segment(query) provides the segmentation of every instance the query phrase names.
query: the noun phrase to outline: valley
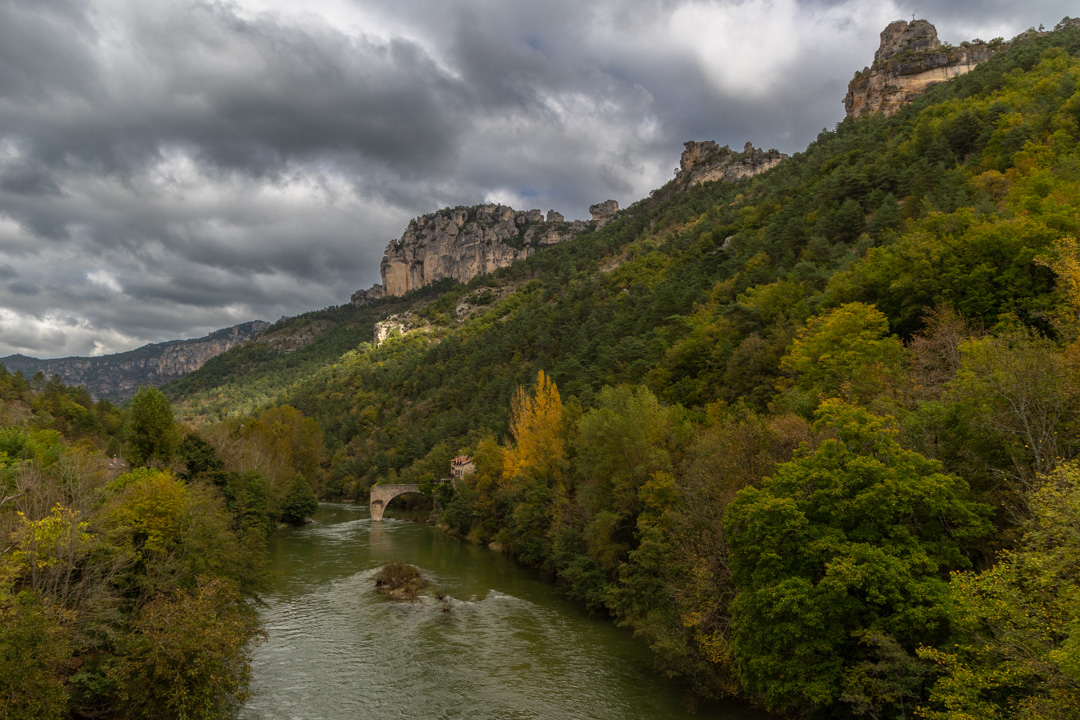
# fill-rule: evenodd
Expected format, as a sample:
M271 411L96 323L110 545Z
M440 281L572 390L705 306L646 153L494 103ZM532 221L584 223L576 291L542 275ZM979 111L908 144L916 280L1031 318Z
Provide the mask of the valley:
M927 20L889 24L874 61L849 86L846 118L795 154L690 140L670 181L635 202L594 204L589 222L489 201L420 215L385 250L380 283L342 304L265 324L195 368L118 406L72 380L0 370L0 532L12 542L0 557L1 689L23 698L11 717L145 717L166 706L177 717L272 717L285 704L292 714L349 717L368 711L489 717L682 717L687 707L712 717L1067 720L1080 712L1080 93L1080 25L1066 17L1057 27L963 48L944 47ZM398 605L374 591L374 573L390 562L408 562L449 595ZM375 523L365 510L373 489L394 484L419 490L385 500L386 519ZM191 675L168 681L169 668L183 665Z

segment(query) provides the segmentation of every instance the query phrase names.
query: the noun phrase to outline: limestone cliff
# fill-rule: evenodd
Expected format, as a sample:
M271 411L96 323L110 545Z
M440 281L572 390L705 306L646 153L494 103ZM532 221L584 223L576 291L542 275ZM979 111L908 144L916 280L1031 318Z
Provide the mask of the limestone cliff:
M749 141L745 144L743 152L732 151L728 146L720 146L714 141L695 142L691 141L684 144L685 149L680 158L680 167L676 172L674 182L679 185L688 187L712 181L734 182L747 177L751 177L772 168L788 156L774 149L767 150L755 149Z
M931 86L966 73L998 52L1007 48L1008 44L998 41L988 43L978 40L955 47L942 45L938 38L936 28L926 20L903 21L899 20L888 25L880 35L880 44L871 66L857 73L850 83L844 101L847 117L878 113L892 115L904 104L921 95Z
M610 199L590 206L591 221L566 222L562 214L551 210L545 216L538 210L519 211L504 205L492 204L445 209L413 219L401 237L388 245L380 266L381 283L352 294L351 305L362 306L387 297L396 297L447 278L463 283L528 257L539 250L571 239L588 227L601 228L619 213L619 203ZM733 182L769 170L788 156L775 150L760 150L747 143L742 153L711 141L686 143L674 182L683 188L709 181Z
M619 209L618 203L614 200L610 199L600 203L589 206L589 210L592 220L597 223L597 228L602 227L615 216Z
M551 210L546 217L538 210L520 211L498 204L451 208L414 218L400 238L387 246L380 268L382 283L352 295L352 305L363 305L383 297L394 297L447 278L464 283L478 275L488 273L529 256L538 250L569 240L591 224L600 225L597 219L588 224L580 221L566 222L561 214ZM602 221L606 221L618 206L609 200L601 209Z
M210 359L255 337L268 327L269 323L261 321L253 321L216 331L203 338L173 341L147 345L128 352L96 357L73 357L45 360L18 355L0 358L0 362L12 372L19 371L29 377L40 371L47 377L57 375L68 385L84 385L95 397L113 400L124 400L132 396L139 387L149 385L158 386L200 368Z

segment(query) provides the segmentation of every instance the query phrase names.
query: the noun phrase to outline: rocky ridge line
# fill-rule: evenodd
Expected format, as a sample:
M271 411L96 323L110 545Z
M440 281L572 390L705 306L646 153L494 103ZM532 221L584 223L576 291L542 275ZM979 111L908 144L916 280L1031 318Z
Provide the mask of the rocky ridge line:
M691 141L684 143L684 150L680 158L680 166L676 171L674 182L684 187L689 187L712 181L733 182L760 174L776 165L789 156L774 149L764 150L754 148L751 142L746 143L742 152L733 151L729 146L719 146L715 141Z
M252 339L271 325L263 321L251 321L213 332L202 338L172 341L146 345L131 351L95 357L72 357L53 359L39 359L18 355L0 358L0 362L11 372L20 371L28 377L41 371L46 377L59 376L64 383L70 385L85 385L94 397L120 401L131 397L140 386L158 386L201 368L208 360Z
M389 243L380 265L381 282L352 294L351 305L362 306L387 297L396 297L446 278L466 283L474 277L505 267L540 250L572 239L587 228L601 228L618 214L619 204L611 199L590 206L591 220L566 222L563 215L553 210L544 215L537 209L523 211L497 204L449 208L414 218L400 238ZM767 171L788 156L775 150L760 150L747 143L742 153L712 141L692 142L686 144L673 182L684 187L711 181L733 182Z

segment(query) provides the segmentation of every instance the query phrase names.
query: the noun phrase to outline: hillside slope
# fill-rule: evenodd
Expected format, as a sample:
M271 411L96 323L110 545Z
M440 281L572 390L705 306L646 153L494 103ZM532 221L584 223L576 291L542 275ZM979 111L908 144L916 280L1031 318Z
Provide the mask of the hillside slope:
M286 402L319 422L330 451L324 495L362 499L375 481L431 483L457 454L472 454L478 471L455 488L435 490L446 529L503 550L550 573L570 595L634 628L650 642L664 671L684 677L704 697L737 693L790 716L909 717L916 706L924 717L1074 717L1080 692L1079 538L1075 532L1080 483L1080 245L1080 29L1065 23L1054 33L1017 38L1010 47L889 115L851 118L761 175L736 182L669 183L599 228L489 275L358 308L335 308L277 324L256 343L225 354L169 389L188 414L212 419ZM396 330L376 345L374 327L392 316Z
M356 308L333 308L282 321L254 343L225 354L171 388L174 397L200 415L218 417L286 400L310 409L344 446L359 439L352 419L362 410L350 385L361 372L365 391L378 392L380 424L427 429L417 448L460 437L479 427L504 432L510 393L546 368L562 389L587 403L603 385L644 381L664 399L693 406L744 398L763 408L774 394L779 358L798 325L823 308L856 299L878 303L903 338L919 329L924 311L944 299L975 321L992 322L1004 312L1046 329L1053 274L1031 260L1060 230L1018 226L1017 209L1008 202L1030 183L1017 162L1032 162L1018 153L1053 115L1038 108L1013 107L1003 101L1008 70L1035 67L1044 48L1072 41L1073 31L1031 41L965 76L938 87L894 117L845 122L763 176L736 183L708 183L683 189L674 181L619 214L605 227L465 285L443 284L403 298ZM955 248L937 262L959 263L947 273L908 279L910 268L885 283L870 276L886 261L929 234L943 239L989 224L1005 234L994 248ZM412 308L428 331L377 347L370 345L376 321ZM401 445L391 466L375 462L371 477L406 466L419 456ZM968 276L985 266L988 286L976 294ZM1066 229L1069 207L1047 219ZM456 315L459 304L473 299L467 318Z

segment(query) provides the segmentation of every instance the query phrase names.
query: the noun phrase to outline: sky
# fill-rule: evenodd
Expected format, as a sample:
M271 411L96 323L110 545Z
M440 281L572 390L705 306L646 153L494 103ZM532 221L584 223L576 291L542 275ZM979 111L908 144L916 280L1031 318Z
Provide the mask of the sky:
M1071 11L1068 0L943 0L910 4L861 0L325 0L315 3L275 0L0 0L0 357L17 352L41 358L114 353L158 341L202 336L217 328L347 303L352 292L378 282L382 252L413 217L449 206L496 202L522 209L559 210L569 219L588 219L588 206L612 197L625 207L672 178L685 140L713 140L740 150L746 141L792 154L843 119L842 100L852 74L870 63L885 24L915 14L934 23L943 42L1010 37L1041 23L1050 28Z

